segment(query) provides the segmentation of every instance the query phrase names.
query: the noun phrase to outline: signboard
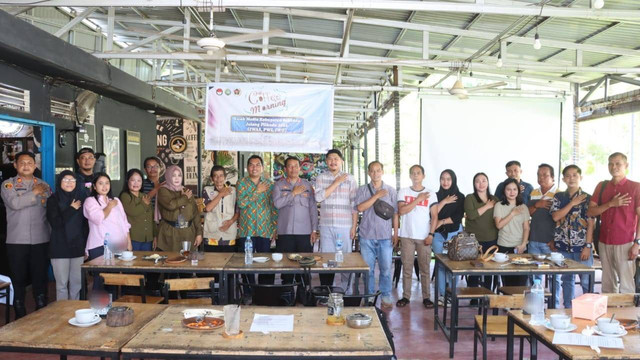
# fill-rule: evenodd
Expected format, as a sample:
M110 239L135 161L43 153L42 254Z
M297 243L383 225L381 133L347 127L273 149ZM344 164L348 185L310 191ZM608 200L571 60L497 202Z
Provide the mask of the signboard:
M120 130L117 128L107 126L103 126L103 150L106 155L106 159L105 163L106 171L112 181L120 180L121 176L120 161Z
M206 150L225 150L230 151L323 153L332 147L333 99L334 89L331 85L236 83L215 83L207 85L207 102L205 144Z
M126 149L127 165L127 169L141 169L141 136L140 132L130 131L126 131Z
M166 118L164 119L158 119L156 123L157 147L157 156L163 162L164 168L175 165L181 168L183 172L183 184L197 194L198 186L199 152L198 139L198 127L196 122L179 118Z

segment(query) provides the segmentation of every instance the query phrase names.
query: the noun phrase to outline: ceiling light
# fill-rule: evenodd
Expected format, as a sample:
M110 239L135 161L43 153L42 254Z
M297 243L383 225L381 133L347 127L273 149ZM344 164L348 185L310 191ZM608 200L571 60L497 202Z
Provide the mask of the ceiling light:
M501 54L498 55L498 61L497 59L496 65L499 69L500 68L503 66L503 62Z
M592 3L592 7L596 9L602 9L604 5L604 0L594 0Z
M151 114L155 114L155 110L151 109L148 109L147 112Z
M227 74L228 72L229 74L229 69L227 65L225 64L224 68L223 69L223 73Z
M534 43L533 45L534 49L538 50L541 49L541 43L540 38L538 33L536 32L534 39Z

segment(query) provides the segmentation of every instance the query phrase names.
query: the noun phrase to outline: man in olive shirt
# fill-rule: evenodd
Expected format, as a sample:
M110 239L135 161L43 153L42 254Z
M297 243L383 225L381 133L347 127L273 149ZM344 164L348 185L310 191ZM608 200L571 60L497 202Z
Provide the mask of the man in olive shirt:
M33 287L33 293L36 304L36 310L46 306L48 257L48 247L50 232L50 227L46 217L46 202L51 193L49 186L44 181L33 176L36 166L34 153L28 152L22 152L16 155L14 162L18 175L2 182L1 195L6 207L7 219L7 250L12 281L14 289L14 308L16 319L26 315L25 302L25 289L30 281Z

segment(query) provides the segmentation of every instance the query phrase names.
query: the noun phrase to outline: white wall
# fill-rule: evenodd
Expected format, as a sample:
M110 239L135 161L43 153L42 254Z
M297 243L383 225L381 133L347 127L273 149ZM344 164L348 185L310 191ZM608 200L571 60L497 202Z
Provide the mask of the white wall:
M537 187L537 166L542 163L547 163L555 167L557 179L560 147L561 99L480 97L472 97L466 100L460 100L452 96L424 96L422 100L422 162L426 175L425 185L435 191L439 188L439 174L445 169L450 168L458 175L458 187L466 195L473 191L472 182L473 176L478 172L484 172L488 175L492 194L497 185L506 178L504 165L511 160L521 161L523 172L522 179Z

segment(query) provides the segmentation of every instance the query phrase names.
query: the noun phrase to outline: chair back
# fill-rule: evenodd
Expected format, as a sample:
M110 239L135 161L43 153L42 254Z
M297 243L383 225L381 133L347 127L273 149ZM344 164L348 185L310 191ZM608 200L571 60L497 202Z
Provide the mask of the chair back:
M296 302L295 289L298 285L296 282L289 284L264 284L242 283L237 284L238 287L247 288L251 289L252 293L252 305L263 306L294 306Z
M210 290L210 294L212 305L215 297L215 278L211 277L201 278L191 278L169 279L165 279L163 289L164 303L169 303L169 291L179 291L202 290Z
M142 302L142 303L146 303L146 294L145 287L146 283L144 275L138 274L129 274L107 273L101 273L99 276L102 278L104 285L117 286L116 295L116 299L120 298L121 294L121 286L138 287L138 293Z

